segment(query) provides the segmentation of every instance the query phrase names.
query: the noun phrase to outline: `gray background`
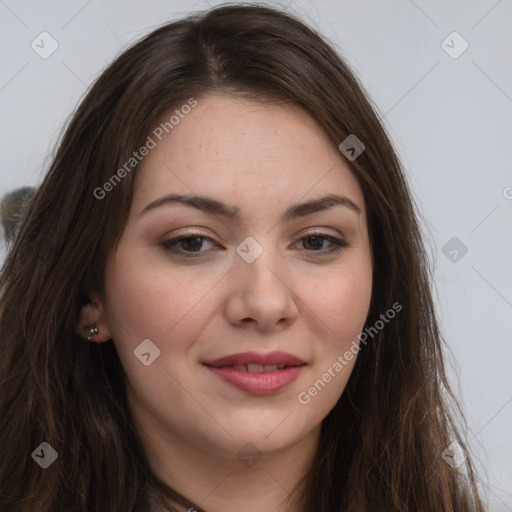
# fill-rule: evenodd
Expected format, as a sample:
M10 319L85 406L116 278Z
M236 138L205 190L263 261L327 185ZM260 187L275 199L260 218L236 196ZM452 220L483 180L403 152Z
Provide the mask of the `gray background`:
M450 348L450 377L466 411L472 449L481 468L481 484L493 512L512 511L512 342L510 334L512 323L512 103L512 0L448 1L406 0L319 0L315 1L267 2L296 13L333 41L360 77L384 121L405 166L421 214L436 276L436 300L445 336ZM121 50L162 23L220 2L208 1L124 1L76 0L47 1L0 0L0 119L1 131L0 196L17 187L38 184L61 128L92 81ZM30 46L45 30L59 43L56 51L44 60ZM461 54L463 41L452 36L442 43L455 30L470 46Z

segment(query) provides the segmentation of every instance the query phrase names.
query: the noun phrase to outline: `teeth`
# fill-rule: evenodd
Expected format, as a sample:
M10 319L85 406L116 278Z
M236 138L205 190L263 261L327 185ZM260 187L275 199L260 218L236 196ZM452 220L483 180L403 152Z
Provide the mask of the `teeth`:
M235 365L231 367L235 370L242 371L246 371L250 373L273 372L284 369L286 365L276 365L278 364L270 365L248 364L246 365Z
M247 371L251 373L256 373L263 372L265 367L263 365L255 364L247 364Z

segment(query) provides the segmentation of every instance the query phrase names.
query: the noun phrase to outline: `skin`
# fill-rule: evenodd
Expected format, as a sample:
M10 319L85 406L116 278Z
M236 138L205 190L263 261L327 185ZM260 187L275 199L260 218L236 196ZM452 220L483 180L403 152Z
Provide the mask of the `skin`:
M298 403L298 394L308 390L350 347L364 327L372 292L372 257L362 190L343 156L311 116L292 104L265 103L219 94L198 97L198 104L144 159L139 167L130 216L119 244L107 261L105 298L91 293L92 303L84 308L83 315L98 325L97 343L113 339L127 376L126 386L130 411L156 474L179 492L210 512L300 511L298 503L282 504L310 465L318 445L321 422L337 402L346 385L355 361L355 357L307 404ZM299 357L307 364L297 381L272 395L253 395L231 386L209 371L201 362L249 350L264 353L279 349ZM241 221L210 215L189 206L170 203L138 216L149 203L169 193L206 195L240 208ZM287 222L280 221L283 212L292 205L333 193L345 195L361 208L359 213L340 205ZM264 250L256 260L249 264L234 251L247 236L252 236ZM146 367L133 352L147 338L160 349L160 356ZM193 238L173 246L182 256L170 253L160 243L190 232L209 238L201 242ZM310 239L313 232L346 240L349 245L338 253L327 252L334 245L326 239ZM250 467L236 454L249 442L261 458ZM193 251L195 243L202 256L186 258Z

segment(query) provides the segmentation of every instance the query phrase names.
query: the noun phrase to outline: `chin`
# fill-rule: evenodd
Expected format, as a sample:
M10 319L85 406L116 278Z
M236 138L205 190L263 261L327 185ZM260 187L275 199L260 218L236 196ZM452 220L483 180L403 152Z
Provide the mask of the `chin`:
M293 445L309 434L312 434L315 428L299 430L296 420L287 424L286 414L282 414L269 421L268 419L264 421L256 419L252 422L245 420L245 425L241 426L235 422L222 424L228 432L223 431L224 436L212 438L211 432L205 433L201 444L206 444L205 449L215 456L240 459L254 451L257 456L265 455L273 453L277 454Z

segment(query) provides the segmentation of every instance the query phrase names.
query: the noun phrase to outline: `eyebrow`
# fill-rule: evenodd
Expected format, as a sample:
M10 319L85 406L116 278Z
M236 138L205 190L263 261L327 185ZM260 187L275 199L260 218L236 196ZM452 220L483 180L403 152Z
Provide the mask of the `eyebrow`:
M240 209L236 207L207 196L175 194L168 194L157 199L145 207L138 215L139 218L148 212L165 205L174 204L180 204L195 208L208 214L217 216L221 216L231 220L240 220ZM311 214L329 209L335 206L343 206L359 214L362 210L359 206L346 196L334 194L329 194L322 197L294 205L287 209L281 218L281 222L288 222L294 219L307 216Z

